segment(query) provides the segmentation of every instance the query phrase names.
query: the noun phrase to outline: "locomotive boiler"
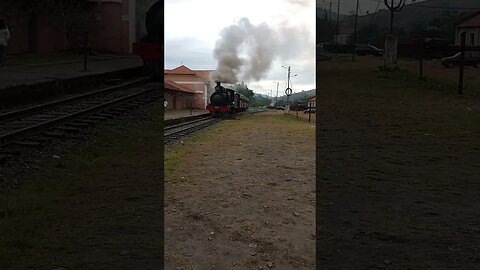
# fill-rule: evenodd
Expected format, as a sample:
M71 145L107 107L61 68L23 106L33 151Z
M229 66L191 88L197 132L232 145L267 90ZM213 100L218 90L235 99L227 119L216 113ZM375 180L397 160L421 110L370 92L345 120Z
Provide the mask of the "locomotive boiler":
M215 116L219 116L227 113L232 114L246 110L249 106L249 99L243 95L231 89L226 88L222 86L220 82L216 82L215 92L210 96L210 101L206 108L207 110Z

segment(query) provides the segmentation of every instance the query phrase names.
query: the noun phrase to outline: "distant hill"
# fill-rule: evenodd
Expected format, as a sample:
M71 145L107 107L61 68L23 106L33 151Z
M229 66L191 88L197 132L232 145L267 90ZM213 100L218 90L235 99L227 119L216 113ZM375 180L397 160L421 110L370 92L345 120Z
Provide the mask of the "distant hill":
M394 26L404 28L407 32L415 27L427 27L430 21L443 15L448 11L455 14L468 13L474 12L480 10L480 0L428 0L420 2L406 5L402 11L395 13L394 20ZM358 30L370 24L376 25L387 30L390 25L390 10L383 9L376 13L358 17ZM350 16L342 21L343 24L352 27L354 24L354 16ZM383 2L380 7L385 8ZM478 10L470 9L472 8L476 8ZM457 8L461 6L461 10Z
M299 92L293 94L289 97L289 101L293 103L293 102L300 101L305 101L309 98L316 95L316 91L315 89L311 89L311 90ZM282 95L284 96L278 97L278 100L286 100L286 95Z
M328 10L323 8L317 7L316 10L316 17L320 19L326 19L324 18L330 16L329 12L331 12ZM337 13L337 9L332 9L331 19L332 21L336 21ZM339 19L340 21L343 20L349 16L340 13Z

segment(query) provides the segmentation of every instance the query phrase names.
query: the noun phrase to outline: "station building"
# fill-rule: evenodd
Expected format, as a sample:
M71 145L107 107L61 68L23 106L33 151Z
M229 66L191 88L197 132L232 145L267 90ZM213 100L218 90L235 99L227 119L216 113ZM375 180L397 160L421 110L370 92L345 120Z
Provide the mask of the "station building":
M316 96L313 96L309 98L308 101L308 107L316 107Z
M84 29L88 31L89 46L95 51L117 53L132 53L132 44L146 34L145 21L146 11L158 0L86 0L86 12L80 15L75 13L75 8L69 8L69 18L81 21L81 25L72 23L72 30L67 33L61 18L54 18L33 10L24 9L26 1L7 0L9 1L0 1L0 16L10 28L11 38L7 51L8 54L34 53L49 53L63 51L73 48L80 48L84 46Z
M210 74L213 70L193 70L183 65L170 70L165 70L164 76L165 86L165 96L169 104L168 109L179 109L192 107L195 109L205 109L207 105L209 96L213 88L210 78Z
M455 43L457 46L461 45L461 36L464 32L466 35L466 46L480 46L480 10L462 19L456 26L456 32Z

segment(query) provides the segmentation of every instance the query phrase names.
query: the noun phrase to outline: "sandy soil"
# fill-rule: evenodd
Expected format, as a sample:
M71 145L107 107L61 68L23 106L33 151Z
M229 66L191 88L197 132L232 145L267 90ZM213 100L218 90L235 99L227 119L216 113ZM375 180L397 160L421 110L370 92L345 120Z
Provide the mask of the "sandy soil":
M375 64L361 59L355 63L322 63L317 66L319 79L318 113L319 123L318 147L319 197L318 206L319 215L318 252L320 269L480 269L480 188L479 127L480 113L474 109L480 102L471 97L457 98L455 89L443 91L425 83L386 79L378 75Z
M207 136L201 137L195 142L171 150L181 154L181 162L171 166L168 159L173 159L177 155L167 152L165 194L165 269L315 269L315 157L314 124L309 124L306 118L297 118L293 116L284 116L282 112L266 112L222 123Z

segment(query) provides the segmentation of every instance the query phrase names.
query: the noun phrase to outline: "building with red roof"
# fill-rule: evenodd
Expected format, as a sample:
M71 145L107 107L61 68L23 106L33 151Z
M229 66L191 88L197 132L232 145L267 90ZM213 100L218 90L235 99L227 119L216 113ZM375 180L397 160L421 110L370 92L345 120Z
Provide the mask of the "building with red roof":
M164 76L165 88L165 96L169 104L168 109L177 109L193 107L195 109L205 109L207 105L209 95L213 90L212 84L210 78L210 72L213 70L193 70L183 65L170 70L165 70Z

